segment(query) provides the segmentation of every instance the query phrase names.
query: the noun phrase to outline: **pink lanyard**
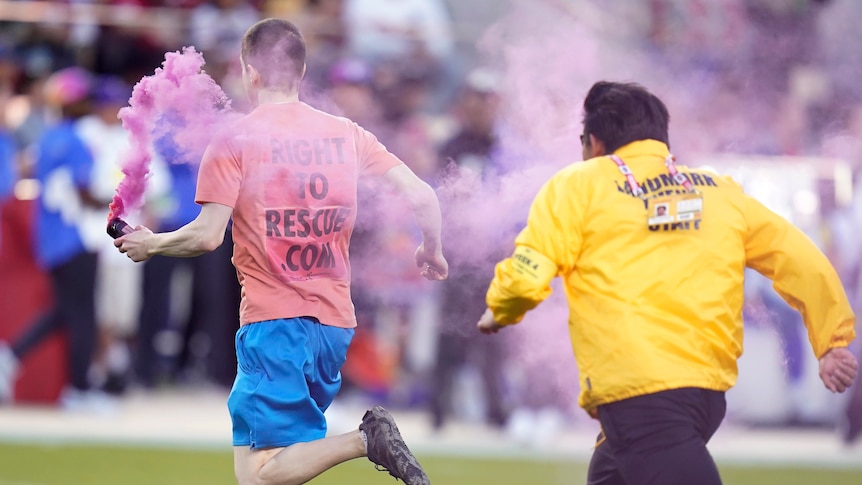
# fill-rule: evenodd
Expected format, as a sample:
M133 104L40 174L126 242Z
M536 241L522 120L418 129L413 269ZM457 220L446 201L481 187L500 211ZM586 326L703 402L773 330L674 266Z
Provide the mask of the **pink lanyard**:
M616 155L607 156L617 165L621 172L625 177L630 189L635 196L640 197L644 196L644 191L635 178L629 167ZM692 183L685 174L679 172L675 166L674 158L672 155L668 155L665 160L665 164L668 171L675 181L681 185L689 192L695 192Z

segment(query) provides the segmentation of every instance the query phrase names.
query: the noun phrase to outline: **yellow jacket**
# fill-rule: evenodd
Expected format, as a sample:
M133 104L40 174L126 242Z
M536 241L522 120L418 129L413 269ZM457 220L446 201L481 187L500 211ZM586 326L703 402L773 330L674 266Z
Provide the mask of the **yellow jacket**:
M697 224L648 226L644 201L630 193L620 170L608 157L599 157L562 169L541 188L532 205L526 226L517 238L515 254L499 263L487 294L487 303L499 324L513 324L551 294L550 281L559 274L563 280L570 310L569 329L580 376L580 405L592 414L598 405L683 386L725 391L736 383L737 361L742 352L743 269L747 265L773 280L775 290L802 314L815 355L819 358L832 347L845 347L854 339L854 316L838 276L829 261L804 233L745 193L732 179L678 165L704 196L702 219ZM682 191L665 169L666 144L646 139L620 148L615 153L628 165L648 197Z

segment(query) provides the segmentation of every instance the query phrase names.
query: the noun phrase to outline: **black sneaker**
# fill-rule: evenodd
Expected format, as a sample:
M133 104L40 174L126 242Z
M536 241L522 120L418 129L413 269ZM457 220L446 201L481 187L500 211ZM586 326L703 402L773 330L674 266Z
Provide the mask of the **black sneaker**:
M430 485L430 481L420 465L403 440L396 424L390 413L380 406L377 406L366 412L359 427L366 434L368 459L375 464L379 471L388 471L391 476L401 480L408 485Z

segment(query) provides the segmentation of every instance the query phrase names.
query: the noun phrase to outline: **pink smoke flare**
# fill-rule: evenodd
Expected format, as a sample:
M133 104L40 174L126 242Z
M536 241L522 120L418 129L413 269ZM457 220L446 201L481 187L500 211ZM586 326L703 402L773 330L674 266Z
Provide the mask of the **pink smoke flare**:
M153 75L143 77L135 86L128 106L119 111L123 126L130 134L130 149L124 156L123 169L124 177L118 186L110 208L108 220L123 216L130 210L142 206L150 168L154 140L168 133L183 153L202 153L214 133L232 118L230 101L222 89L202 68L205 63L203 56L192 47L186 47L180 52L167 52L162 67L156 69ZM200 159L183 157L182 162L198 163Z

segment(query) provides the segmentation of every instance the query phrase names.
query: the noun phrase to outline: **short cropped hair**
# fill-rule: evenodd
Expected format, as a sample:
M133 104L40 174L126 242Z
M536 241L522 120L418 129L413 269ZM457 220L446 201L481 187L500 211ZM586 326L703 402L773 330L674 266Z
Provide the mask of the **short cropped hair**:
M584 102L584 135L592 135L603 142L608 153L614 152L619 148L635 141L649 139L657 140L669 145L668 128L670 117L665 104L657 97L638 84L601 81L594 84L589 91Z
M277 89L294 89L302 76L306 58L306 47L305 42L298 28L292 23L283 19L269 18L260 21L251 26L244 35L241 46L241 54L243 61L254 67L260 75L263 84L266 88Z

